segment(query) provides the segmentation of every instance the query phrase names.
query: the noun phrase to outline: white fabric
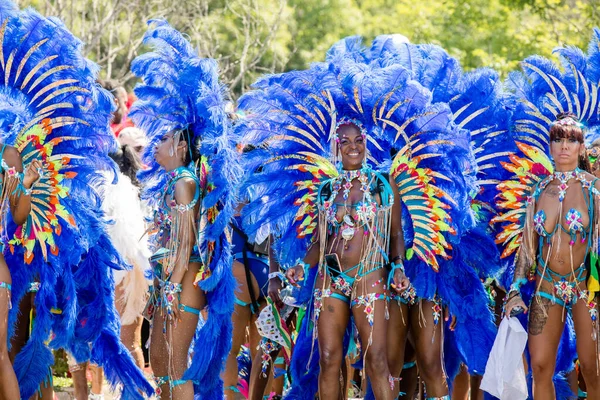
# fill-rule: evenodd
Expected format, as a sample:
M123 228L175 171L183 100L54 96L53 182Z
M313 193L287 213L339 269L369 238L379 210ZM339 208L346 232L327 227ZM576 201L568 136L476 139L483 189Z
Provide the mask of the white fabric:
M523 361L523 354L527 340L527 333L523 328L517 318L510 318L504 317L501 323L487 363L485 372L481 384L481 389L502 400L524 400L528 398L528 393Z

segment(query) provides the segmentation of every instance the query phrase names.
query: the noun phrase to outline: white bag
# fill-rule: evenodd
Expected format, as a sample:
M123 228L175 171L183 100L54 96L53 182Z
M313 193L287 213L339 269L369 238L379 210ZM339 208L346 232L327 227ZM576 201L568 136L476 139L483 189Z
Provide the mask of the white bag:
M528 398L528 393L522 356L527 342L527 333L523 328L517 318L510 318L504 317L501 323L488 360L480 388L485 391L501 400L524 400Z

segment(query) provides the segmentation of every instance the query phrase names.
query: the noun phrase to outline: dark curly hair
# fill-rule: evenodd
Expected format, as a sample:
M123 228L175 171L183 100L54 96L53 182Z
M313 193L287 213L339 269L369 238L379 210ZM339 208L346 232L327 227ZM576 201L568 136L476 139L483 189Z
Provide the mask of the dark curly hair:
M124 145L119 148L115 153L110 154L110 156L115 162L119 167L122 174L130 178L131 181L135 186L140 187L140 183L138 180L136 175L140 168L141 168L141 164L136 155L133 149L129 145Z
M192 131L189 126L181 131L181 136L180 140L185 141L188 146L188 150L185 155L184 164L188 166L191 162L195 162L199 160L201 156L200 151L200 139L198 138L194 141L194 136Z

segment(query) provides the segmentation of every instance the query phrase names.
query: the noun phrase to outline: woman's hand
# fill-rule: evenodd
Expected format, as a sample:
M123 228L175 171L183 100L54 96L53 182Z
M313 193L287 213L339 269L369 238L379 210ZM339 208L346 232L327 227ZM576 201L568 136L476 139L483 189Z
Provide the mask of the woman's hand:
M506 317L510 318L511 316L511 312L516 309L520 307L523 311L523 313L527 313L528 309L524 302L519 294L518 294L509 298L505 306L505 313Z
M300 286L297 282L303 281L304 279L304 270L302 266L298 265L295 266L290 268L286 271L286 277L290 283L291 284L296 287L300 287Z
M283 283L279 277L274 277L269 279L268 288L268 295L275 304L279 310L284 305L280 295L280 291L283 287Z
M401 268L394 269L393 283L391 283L391 287L398 293L400 294L409 288L410 284L410 280L409 279Z
M40 172L43 168L42 164L39 160L35 159L29 164L24 172L23 185L26 189L30 189L33 185L40 177Z
M170 315L171 321L170 321L175 327L180 320L181 320L181 310L179 309L180 305L179 296L175 295L173 300L171 304L172 304L172 310L171 317Z
M450 321L449 328L452 331L454 331L456 327L457 321L457 319L455 315L451 315L450 311L448 306L444 307L444 321L446 322Z

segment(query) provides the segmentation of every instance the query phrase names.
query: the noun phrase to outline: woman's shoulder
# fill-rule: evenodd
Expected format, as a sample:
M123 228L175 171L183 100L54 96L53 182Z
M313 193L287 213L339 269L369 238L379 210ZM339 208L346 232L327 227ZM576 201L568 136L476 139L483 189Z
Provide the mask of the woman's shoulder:
M582 171L579 176L579 179L584 187L589 189L592 190L595 195L600 195L600 179L595 176L591 173L586 171Z
M9 168L15 168L20 171L22 168L22 159L20 154L18 150L14 147L9 145L1 144L0 146L1 152L0 154L2 166L2 170L5 170Z

